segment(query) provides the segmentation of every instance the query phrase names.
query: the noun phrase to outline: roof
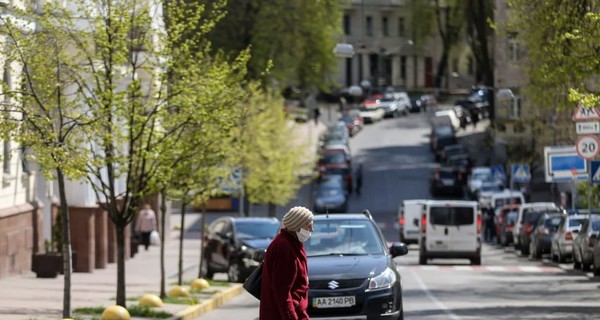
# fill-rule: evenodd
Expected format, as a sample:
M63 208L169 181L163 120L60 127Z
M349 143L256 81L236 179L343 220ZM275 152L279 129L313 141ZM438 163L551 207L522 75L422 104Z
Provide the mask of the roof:
M320 214L314 214L314 220L349 220L347 219L354 220L372 220L366 214L362 213L323 213L324 214L318 213Z
M460 200L429 200L425 203L428 205L447 205L466 206L477 206L478 202L474 201Z

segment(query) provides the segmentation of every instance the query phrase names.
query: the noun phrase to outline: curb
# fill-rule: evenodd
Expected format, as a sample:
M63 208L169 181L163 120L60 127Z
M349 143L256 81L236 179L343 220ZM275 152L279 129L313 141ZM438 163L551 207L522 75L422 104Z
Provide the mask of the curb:
M216 294L211 298L197 305L191 306L179 312L168 320L192 320L198 317L223 305L228 301L241 294L243 290L242 284L237 284L232 287L227 289L222 292Z

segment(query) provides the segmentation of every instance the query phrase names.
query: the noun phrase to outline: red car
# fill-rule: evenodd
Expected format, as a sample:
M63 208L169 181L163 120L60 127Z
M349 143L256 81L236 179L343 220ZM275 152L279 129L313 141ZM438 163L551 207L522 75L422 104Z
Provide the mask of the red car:
M496 238L499 244L506 246L512 242L513 238L513 230L514 226L517 216L520 204L509 204L501 207L498 212L495 216Z

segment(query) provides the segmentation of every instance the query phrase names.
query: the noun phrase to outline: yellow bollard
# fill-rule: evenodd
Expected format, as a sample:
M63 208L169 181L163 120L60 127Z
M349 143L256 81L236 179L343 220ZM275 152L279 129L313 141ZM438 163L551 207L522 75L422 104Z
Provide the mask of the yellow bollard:
M102 312L101 319L104 320L130 320L131 318L129 312L124 308L121 306L116 305L108 307Z
M193 290L197 290L208 289L210 286L209 282L206 280L202 278L198 278L194 280L193 280L191 284L192 291Z
M157 296L153 294L145 294L140 298L139 303L140 306L155 307L162 307L163 305L163 301Z
M181 286L176 286L172 288L171 288L168 293L169 296L178 297L189 297L189 291L185 288Z

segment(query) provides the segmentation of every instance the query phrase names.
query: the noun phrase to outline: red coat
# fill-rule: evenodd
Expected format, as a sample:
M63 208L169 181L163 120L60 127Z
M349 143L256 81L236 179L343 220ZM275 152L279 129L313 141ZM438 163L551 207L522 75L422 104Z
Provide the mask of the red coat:
M260 320L286 320L291 319L296 320L309 319L307 312L308 300L308 278L306 253L303 245L297 238L295 234L291 233L284 229L281 229L279 234L274 238L267 249L264 261L261 288L261 293L259 317Z

